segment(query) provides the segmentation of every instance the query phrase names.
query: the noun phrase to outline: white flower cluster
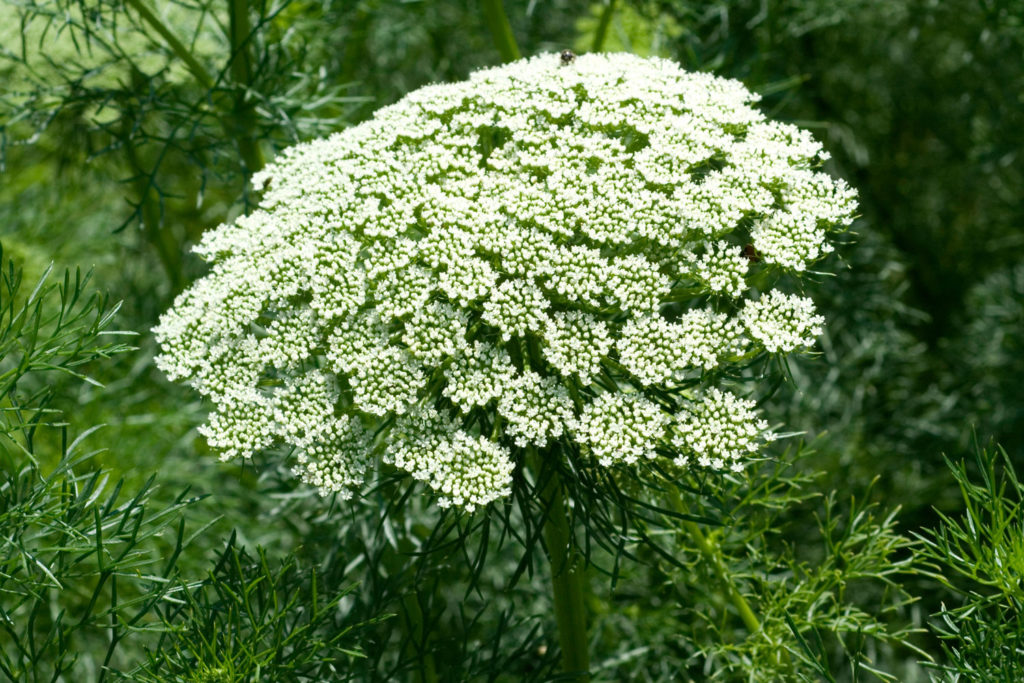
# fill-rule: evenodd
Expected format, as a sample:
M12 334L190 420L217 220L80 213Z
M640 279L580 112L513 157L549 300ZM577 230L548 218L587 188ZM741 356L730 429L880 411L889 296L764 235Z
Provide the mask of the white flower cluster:
M718 366L722 359L742 355L749 346L749 341L744 335L740 323L726 314L705 308L690 310L681 315L678 322L670 322L658 314L635 318L623 325L617 344L620 362L642 385L663 384L682 381L696 369L711 370Z
M429 408L399 419L389 436L383 460L408 472L416 479L425 482L441 495L437 501L441 507L458 506L471 511L509 493L513 465L507 449L482 436L474 437L459 429L452 420Z
M807 298L783 294L775 289L757 300L748 300L740 315L749 335L771 353L788 352L813 344L815 338L823 332L824 317L814 314L815 309L812 301Z
M308 445L297 452L297 466L293 470L304 482L313 486L324 496L335 493L345 500L351 498L353 490L363 481L369 455L372 450L372 438L364 429L358 419L348 416L325 422Z
M725 293L733 297L740 297L746 288L745 277L749 269L750 261L743 253L742 247L721 240L706 246L704 253L687 255L682 262L692 275L707 286L712 292Z
M209 274L180 295L154 331L163 351L156 361L170 378L187 380L215 406L203 433L224 458L244 457L280 443L296 447L296 473L323 493L351 491L380 458L436 490L442 504L472 509L508 494L517 449L548 446L556 439L573 441L602 464L631 463L674 450L708 467L736 466L768 437L751 404L710 386L692 403L689 387L712 384L718 368L763 352L787 353L811 344L823 324L809 300L762 287L775 274L800 272L830 250L829 233L850 223L856 206L853 190L817 170L825 155L811 136L795 127L768 121L751 105L758 99L737 82L682 70L671 62L625 55L584 55L566 65L553 54L475 73L464 83L423 87L353 129L290 148L252 180L265 190L259 209L207 234L196 251L213 265Z
M618 461L633 465L641 456L650 459L655 457L655 447L660 443L670 416L656 404L635 393L603 393L585 407L579 419L573 426L577 441L588 446L602 465L608 466Z
M522 447L529 445L544 446L552 439L560 437L574 418L573 408L568 390L553 377L542 377L529 369L513 379L503 393L498 405L498 412L507 422L504 433L512 438L517 446Z
M690 463L691 456L696 456L699 465L720 470L727 465L734 471L742 470L741 459L756 451L761 443L774 440L775 435L768 430L767 422L758 419L753 411L755 402L741 399L712 387L698 400L674 415L672 444L678 454L674 460L677 465L684 466Z

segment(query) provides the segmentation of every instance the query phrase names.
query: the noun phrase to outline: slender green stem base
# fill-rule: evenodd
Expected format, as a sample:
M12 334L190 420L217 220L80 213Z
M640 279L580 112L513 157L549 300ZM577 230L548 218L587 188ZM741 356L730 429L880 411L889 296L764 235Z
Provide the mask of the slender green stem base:
M761 629L761 625L753 610L745 598L738 590L725 564L720 548L710 539L703 532L698 524L690 520L686 520L681 522L684 529L695 543L701 554L711 566L728 599L732 603L744 624L751 633L756 633ZM670 501L674 510L685 515L688 511L677 491L672 490L670 494Z
M502 0L481 0L481 7L484 20L488 27L494 44L504 62L509 62L519 60L521 55L504 8Z
M696 545L698 550L711 567L725 596L732 604L750 634L756 634L762 632L762 625L750 604L739 590L727 566L721 549L712 536L705 534L697 523L691 520L683 520L682 527ZM688 511L677 491L672 490L669 495L670 501L675 511L687 515ZM788 667L792 665L789 654L784 648L780 648L777 655L779 663Z
M600 52L603 47L611 20L615 10L616 0L606 0L606 4L600 17L598 26L595 33L591 48L591 52Z
M543 484L541 499L545 509L543 534L551 568L554 605L564 672L584 682L589 680L589 659L584 598L585 569L582 558L572 545L568 512L565 502L565 492L557 467L552 463L545 464L535 449L532 453L535 471ZM557 450L552 449L545 454L551 458L562 457Z
M230 36L232 48L231 63L232 78L236 87L235 106L235 115L237 130L234 136L237 140L247 177L260 170L266 163L255 136L257 117L252 103L247 99L245 90L252 81L251 47L250 42L252 32L249 14L249 0L229 0L230 12Z
M697 545L702 555L712 566L720 584L725 592L726 596L736 609L741 619L749 632L756 633L760 630L761 624L745 597L738 591L724 564L720 550L701 530L695 522L685 521L683 526Z
M411 592L402 599L402 607L404 624L410 638L408 649L409 654L419 660L419 667L416 671L416 677L417 683L437 683L439 679L433 654L428 648L430 637L424 623L424 616L416 594Z

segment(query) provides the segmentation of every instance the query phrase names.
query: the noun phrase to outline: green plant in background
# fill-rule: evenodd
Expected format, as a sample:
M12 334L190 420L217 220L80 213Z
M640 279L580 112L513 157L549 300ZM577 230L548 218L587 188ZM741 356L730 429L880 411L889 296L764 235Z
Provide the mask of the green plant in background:
M323 671L334 671L354 653L344 645L355 622L339 628L337 604L348 591L320 588L290 559L266 581L270 566L263 556L256 562L230 546L207 580L192 581L181 575L178 559L209 526L186 530L185 514L201 500L185 490L166 500L155 498L155 476L132 490L94 465L99 450L85 451L100 427L88 428L72 440L63 415L52 406L56 396L54 375L67 375L96 384L87 373L95 361L131 350L116 339L129 333L108 329L119 307L88 291L89 275L65 273L63 281L51 282L47 272L34 286L24 287L21 273L0 249L0 433L3 457L0 478L0 672L10 681L58 681L85 676L98 681L124 676L139 680L138 660L145 645L158 646L160 633L183 634L173 643L186 642L204 624L220 623L223 605L204 598L205 593L228 585L244 597L227 618L257 620L250 630L234 628L242 638L271 639L272 656L246 648L226 662L232 671L291 671L295 680L323 680ZM188 658L170 648L151 661L151 667L190 670L223 662L224 650L193 650ZM42 432L58 432L60 452L48 451ZM326 619L330 632L317 639ZM296 614L309 615L304 623Z
M0 3L1 46L0 69L10 84L0 98L0 113L6 121L0 136L0 156L23 153L20 147L38 140L43 130L77 135L81 144L53 151L65 160L106 156L133 187L132 212L121 226L139 225L141 237L158 258L171 292L185 284L187 246L196 238L206 210L221 216L246 189L247 176L264 165L262 145L283 140L290 142L344 125L343 114L351 102L342 83L328 87L309 64L320 60L321 53L309 49L300 33L291 32L304 21L317 21L317 10L280 16L290 5L256 7L245 0L226 3L152 4L146 0L86 3L75 0L55 0L28 4Z
M150 543L166 530L173 534L181 510L191 502L183 495L161 510L146 509L152 481L130 496L122 498L121 484L110 485L109 478L88 467L93 453L84 452L84 442L96 429L88 429L68 444L68 427L52 407L54 374L69 374L89 382L87 363L129 350L116 339L128 333L108 330L116 310L104 297L87 292L88 276L66 274L61 282L51 282L47 273L32 287L23 287L21 273L0 251L0 394L4 397L0 421L4 459L0 477L0 633L0 671L12 681L60 680L72 671L87 668L100 678L104 667L112 663L121 640L133 629L151 625L147 617L166 589L164 578L175 564L164 560ZM60 431L62 445L55 465L50 461L54 455L37 452L37 435L46 430ZM183 540L179 526L177 541L179 551Z
M62 282L52 282L48 267L30 289L24 287L22 271L7 257L0 244L0 394L2 398L0 420L1 447L5 456L4 466L15 470L24 455L31 457L36 429L49 426L56 419L48 407L53 398L53 387L59 375L69 375L91 383L97 382L82 372L82 367L92 361L127 352L131 348L117 341L117 337L132 336L136 333L108 329L121 304L111 305L105 296L87 291L91 275L65 273Z
M81 438L68 445L58 465L46 474L35 464L26 465L13 472L5 470L0 478L0 613L0 670L10 681L53 681L86 675L100 681L125 663L124 649L133 652L133 639L160 624L156 609L171 590L179 554L187 544L181 512L196 501L184 493L170 505L151 506L152 483L126 496L121 482L111 483L108 476L90 466L90 453L83 453Z
M611 595L595 619L596 640L607 654L595 664L602 680L802 680L921 680L914 668L894 665L904 656L929 657L914 645L918 631L901 614L914 599L904 586L914 573L910 541L896 530L896 511L885 513L862 497L843 502L835 493L824 498L815 492L820 475L800 474L815 457L812 448L788 450L779 461L762 463L746 481L715 482L722 490L700 496L666 490L663 497L690 500L685 517L672 505L646 519L632 511L624 555L634 561L640 560L644 570L628 574L616 564ZM747 609L739 609L734 592L742 596ZM690 529L697 521L700 534Z
M148 653L148 663L130 675L133 680L161 682L165 681L216 682L221 681L348 680L362 653L345 647L354 626L342 622L338 605L355 586L340 591L320 586L316 567L304 568L294 557L279 566L269 560L262 548L255 559L237 547L233 536L205 581L183 587L159 608L167 628ZM337 659L340 652L352 659Z
M589 14L581 17L576 23L578 37L574 45L575 49L581 53L587 51L629 52L643 57L654 56L669 57L673 44L684 34L685 28L672 17L662 13L655 3L634 3L609 0L591 6Z
M984 448L978 447L973 463L946 461L962 494L964 511L955 516L940 513L941 525L921 535L920 557L933 568L935 578L956 594L960 605L944 606L932 625L941 640L948 663L937 668L943 680L972 680L1015 681L1024 676L1024 507L1024 488L1006 451L996 447Z

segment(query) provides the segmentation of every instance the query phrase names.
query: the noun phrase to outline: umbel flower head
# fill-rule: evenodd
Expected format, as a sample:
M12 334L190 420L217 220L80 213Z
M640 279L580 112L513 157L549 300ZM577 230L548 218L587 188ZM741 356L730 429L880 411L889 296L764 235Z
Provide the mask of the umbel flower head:
M672 62L625 55L584 55L568 64L550 54L474 73L467 82L421 88L357 127L287 149L253 181L265 190L258 209L206 234L196 251L213 265L208 275L181 294L154 330L163 351L156 361L171 379L187 380L215 406L203 433L226 460L284 444L295 448L295 472L322 492L349 496L380 460L405 471L437 491L439 504L473 509L509 493L517 449L569 443L604 467L667 455L679 464L736 469L771 436L752 404L719 385L720 370L763 353L784 354L810 346L824 323L809 299L765 285L788 273L790 282L831 249L827 236L851 222L856 193L816 169L827 156L807 132L768 120L750 105L758 99L736 81L685 71Z

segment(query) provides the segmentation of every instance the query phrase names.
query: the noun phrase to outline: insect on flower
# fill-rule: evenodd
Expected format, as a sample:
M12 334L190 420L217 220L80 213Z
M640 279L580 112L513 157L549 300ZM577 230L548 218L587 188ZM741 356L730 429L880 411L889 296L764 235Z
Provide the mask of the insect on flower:
M576 60L576 54L572 51L567 49L560 52L560 61L563 66L571 64Z

